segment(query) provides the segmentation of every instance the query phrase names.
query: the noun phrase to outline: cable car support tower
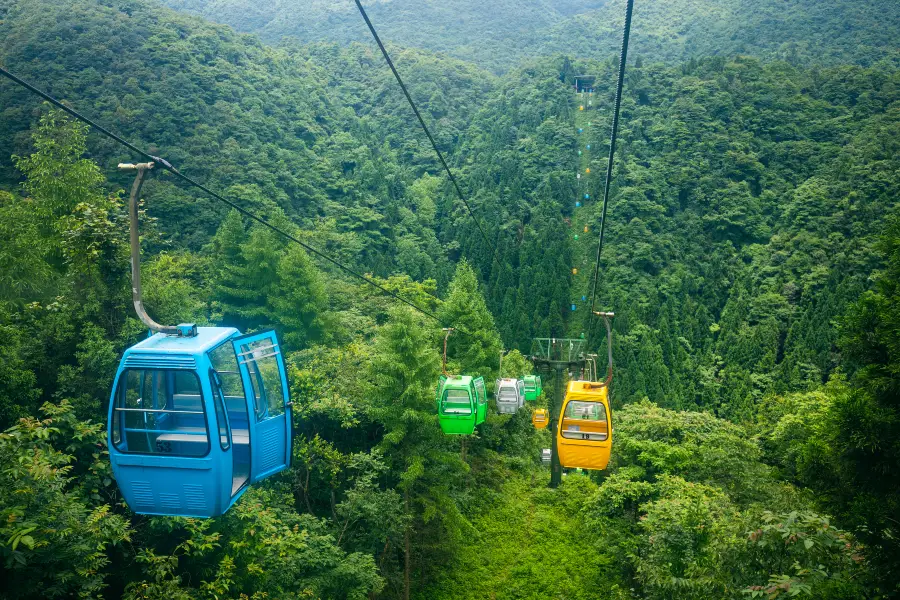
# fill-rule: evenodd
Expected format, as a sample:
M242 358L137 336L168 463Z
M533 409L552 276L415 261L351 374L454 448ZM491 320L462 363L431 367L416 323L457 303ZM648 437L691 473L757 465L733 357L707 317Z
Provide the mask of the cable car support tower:
M575 369L580 369L584 363L584 339L566 338L534 338L533 342L531 360L543 377L552 376L554 381L554 390L550 406L550 420L548 428L551 433L552 440L551 451L551 478L549 487L555 488L560 485L562 477L562 468L559 461L556 434L565 385L564 378L565 374Z
M534 338L530 359L542 376L552 376L554 380L554 393L551 401L549 429L552 437L551 454L551 478L549 487L554 488L558 487L562 478L562 467L559 460L556 434L566 383L567 375L577 373L582 380L596 381L598 377L595 354L586 354L584 350L586 340L582 338ZM606 324L608 339L608 369L606 381L608 386L612 375L612 354L610 318L615 314L611 312L597 312L597 316L602 316Z

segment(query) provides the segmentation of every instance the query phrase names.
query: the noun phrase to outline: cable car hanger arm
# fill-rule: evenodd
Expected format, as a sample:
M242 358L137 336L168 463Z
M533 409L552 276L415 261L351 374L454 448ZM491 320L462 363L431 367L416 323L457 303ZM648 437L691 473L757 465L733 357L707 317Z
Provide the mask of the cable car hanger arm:
M140 260L140 238L138 222L138 206L139 196L146 173L154 168L154 162L133 164L127 163L120 163L117 167L121 170L136 170L136 175L131 190L129 201L130 249L132 280L132 294L135 311L142 322L153 332L186 337L192 337L197 335L196 324L181 324L177 326L165 326L158 323L148 315L142 301L142 294Z
M616 315L612 312L606 312L594 311L594 314L603 318L607 332L608 365L608 370L606 379L603 385L608 386L611 382L612 378L613 366L612 339L612 332L610 319Z
M447 365L447 349L448 341L450 334L455 330L449 327L447 328L442 328L445 334L443 346L442 369L443 375L448 376L446 365Z

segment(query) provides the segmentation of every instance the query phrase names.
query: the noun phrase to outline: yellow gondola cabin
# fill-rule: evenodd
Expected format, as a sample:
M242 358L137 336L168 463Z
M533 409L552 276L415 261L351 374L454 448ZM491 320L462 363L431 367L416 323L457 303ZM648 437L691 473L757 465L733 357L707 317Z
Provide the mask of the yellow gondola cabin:
M549 415L547 409L539 408L534 411L532 415L532 422L533 426L537 429L543 429L547 427L549 423Z
M608 386L605 382L571 381L564 399L556 432L559 461L563 467L602 470L606 468L609 461L612 444L612 430L608 394Z

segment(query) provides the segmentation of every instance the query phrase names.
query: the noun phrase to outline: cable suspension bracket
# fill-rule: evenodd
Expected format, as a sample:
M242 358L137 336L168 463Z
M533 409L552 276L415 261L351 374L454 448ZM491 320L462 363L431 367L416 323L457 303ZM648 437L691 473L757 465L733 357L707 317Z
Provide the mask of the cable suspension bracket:
M442 372L444 376L449 376L447 369L447 354L448 340L451 334L454 330L454 328L448 327L442 329L445 333L443 345L442 366Z
M142 322L153 332L182 337L192 337L197 335L197 328L195 324L184 323L176 326L165 326L158 323L149 316L143 304L142 295L140 260L139 207L139 196L145 177L155 166L155 162L135 163L119 163L118 168L124 171L137 171L131 190L129 201L130 244L130 253L132 277L132 294L135 311Z

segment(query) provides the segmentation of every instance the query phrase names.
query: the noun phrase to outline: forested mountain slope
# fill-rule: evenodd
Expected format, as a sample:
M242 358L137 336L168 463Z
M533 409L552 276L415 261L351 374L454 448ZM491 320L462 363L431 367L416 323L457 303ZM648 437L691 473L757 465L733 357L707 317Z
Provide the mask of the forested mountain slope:
M541 0L480 2L476 0L437 1L389 0L363 3L385 40L396 44L443 52L498 71L513 65L535 44L535 35L564 20L570 15L586 11L603 4L605 0ZM353 0L319 0L301 3L286 2L260 3L242 0L167 0L166 4L173 8L199 14L211 20L231 25L240 31L259 33L263 39L274 43L287 35L304 41L325 41L342 43L367 40L369 34Z
M767 5L748 12L732 3L670 3L694 18L680 22L646 8L661 32L628 68L599 294L600 308L615 310L614 453L608 472L569 476L558 491L543 490L549 475L537 459L551 438L530 425L528 412L490 415L466 440L442 435L435 414L435 384L441 371L442 323L466 331L449 338L447 371L495 377L526 375L531 336L579 336L584 330L606 159L615 68L609 47L539 57L498 76L427 49L391 49L499 256L495 261L471 217L455 196L373 45L290 40L276 47L143 0L0 0L0 63L308 243L331 254L437 316L437 322L413 311L158 171L144 187L143 260L146 306L159 321L277 330L288 362L295 430L292 469L252 487L224 517L207 521L137 517L124 505L111 476L102 421L121 351L147 335L132 310L123 191L131 182L114 165L136 157L0 80L0 429L0 575L10 599L81 595L129 598L496 598L736 599L749 597L888 598L899 594L900 433L898 311L900 304L900 75L885 57L880 31L855 50L840 35L821 55L848 64L827 66L767 60L775 38L721 44L696 23L729 17L768 20ZM890 5L784 3L785 14L802 24L801 7L825 31L877 8L888 21ZM607 7L569 2L516 27L550 27ZM699 49L759 52L665 64ZM572 76L595 75L594 94L575 96ZM498 4L467 7L484 25ZM374 15L406 5L379 3ZM310 9L329 12L336 4L312 3Z
M871 245L881 230L880 216L895 213L898 207L897 152L897 72L851 67L807 70L740 57L734 60L712 59L680 68L637 66L631 69L623 106L619 156L602 267L601 303L617 312L618 354L623 369L616 388L621 400L647 395L673 407L704 406L735 417L765 393L821 385L839 363L832 349L836 334L830 322L858 295L875 265ZM491 304L506 342L526 350L533 336L584 333L594 257L607 146L613 75L611 64L550 62L511 75L477 117L463 148L466 172L488 223L502 224L498 240L506 268L491 262L478 238L470 230L467 256L480 256ZM591 107L559 82L568 72L596 73L600 82ZM571 124L576 114L581 132Z
M900 26L900 6L890 0L869 0L849 3L838 0L792 0L780 1L758 0L751 2L740 0L649 0L640 4L636 3L632 52L651 61L663 60L673 63L706 56L745 54L767 59L781 59L795 64L818 65L858 64L868 66L883 60L897 66L900 56L895 40ZM624 17L625 0L611 0L598 9L574 16L542 33L541 38L546 41L540 49L541 54L561 52L579 57L603 59L616 53Z
M443 251L416 220L401 223L398 207L410 203L408 186L437 162L409 119L394 117L388 125L380 122L385 112L405 110L403 97L379 57L360 47L339 51L335 47L285 51L265 47L256 40L149 3L98 3L77 1L69 2L9 2L0 25L0 60L23 76L45 85L56 97L72 103L137 144L163 156L185 172L251 207L267 211L275 209L319 232L320 238L382 275L392 272L397 240L406 236L405 251L432 263L426 274L447 281L447 270L435 270ZM442 144L453 146L491 82L490 76L467 64L412 50L399 54L397 63L408 72L425 117L433 123ZM208 241L225 214L223 207L176 187L163 175L148 182L146 189L149 215L159 217L162 230L183 245L196 249ZM17 178L8 157L28 151L27 127L35 108L30 97L6 85L0 91L4 113L0 141L0 171L4 186L10 189ZM126 157L121 148L99 139L91 148L107 169Z
M694 57L740 53L812 64L872 64L884 59L896 64L900 58L895 40L900 32L900 7L891 0L866 0L849 3L838 0L753 0L647 0L637 5L632 52L654 61L680 62ZM618 50L625 0L585 0L508 2L394 0L373 2L366 8L385 40L401 45L441 51L496 71L506 71L526 58L559 53L604 60ZM288 35L304 41L362 41L369 36L352 0L321 0L306 3L276 2L262 4L248 0L163 0L169 6L234 26L241 31L256 32L272 43Z

